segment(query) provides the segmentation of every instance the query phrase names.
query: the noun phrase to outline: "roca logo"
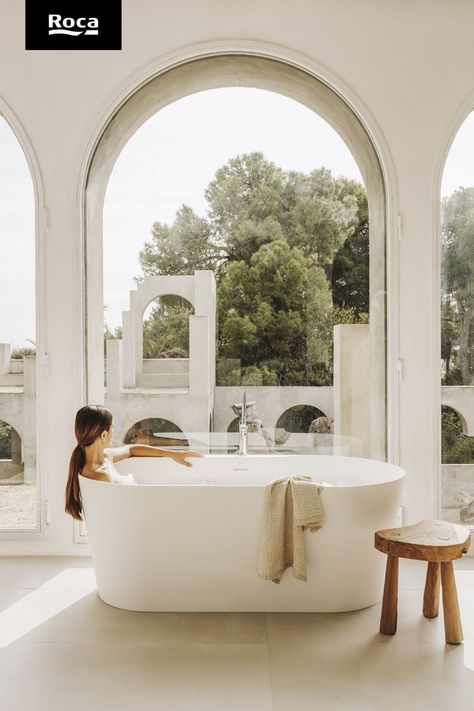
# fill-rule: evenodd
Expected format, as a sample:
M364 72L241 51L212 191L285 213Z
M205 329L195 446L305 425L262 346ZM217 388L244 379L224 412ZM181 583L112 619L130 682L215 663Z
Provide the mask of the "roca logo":
M85 17L80 17L76 19L69 17L63 17L59 14L48 14L48 35L70 35L74 36L85 35L99 35L99 23L98 18L94 17L87 18Z
M25 50L77 51L122 50L122 0L109 0L102 2L95 0L15 0L25 3ZM0 0L0 7L4 0Z

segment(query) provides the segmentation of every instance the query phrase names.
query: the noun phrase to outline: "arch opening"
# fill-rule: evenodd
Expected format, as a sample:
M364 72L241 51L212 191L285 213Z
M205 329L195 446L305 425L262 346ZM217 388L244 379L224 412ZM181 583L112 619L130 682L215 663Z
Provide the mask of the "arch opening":
M308 433L316 430L314 428L316 421L320 418L327 418L326 414L318 408L312 405L303 404L290 407L281 414L277 421L276 428L284 429L288 432L299 433ZM320 423L320 430L322 423Z
M189 446L186 437L179 437L185 433L174 423L165 418L153 417L151 418L146 418L135 423L128 429L124 437L124 444L143 444L163 447L168 446Z
M171 294L158 297L149 303L143 314L143 359L169 358L189 358L189 317L194 314L194 308L192 304L181 296Z

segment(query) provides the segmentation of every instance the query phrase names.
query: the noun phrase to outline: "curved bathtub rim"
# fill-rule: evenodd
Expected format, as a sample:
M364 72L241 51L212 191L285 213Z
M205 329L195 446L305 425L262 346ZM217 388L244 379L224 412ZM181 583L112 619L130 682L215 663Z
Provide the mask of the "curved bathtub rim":
M324 489L331 490L336 490L356 488L367 488L377 486L382 486L399 481L403 481L407 475L406 471L398 465L383 460L371 459L359 457L350 457L335 455L290 455L273 455L240 455L243 456L252 456L256 459L262 459L265 457L279 459L282 457L289 457L296 458L300 456L324 456L332 459L337 456L339 459L356 460L360 462L379 463L389 467L393 473L397 472L398 476L393 476L387 480L375 482L348 484L325 485L317 481L314 482ZM251 488L258 487L265 487L270 483L281 477L276 477L265 482L255 483L242 483L234 482L230 483L222 482L208 483L200 482L170 483L161 483L145 484L139 483L135 485L119 485L134 489L140 487L150 487L171 488L176 486L185 487L205 487L212 488L223 487L247 487ZM79 474L79 477L95 482L95 484L104 485L117 484L120 482L107 482L99 480ZM236 454L226 454L220 455L204 454L204 458L210 458L214 457L225 458L236 458Z

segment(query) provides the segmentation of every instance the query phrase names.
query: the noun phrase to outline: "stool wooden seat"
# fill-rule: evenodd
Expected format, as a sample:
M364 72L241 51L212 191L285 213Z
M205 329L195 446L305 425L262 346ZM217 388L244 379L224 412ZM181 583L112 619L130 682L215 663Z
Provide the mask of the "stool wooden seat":
M400 557L427 561L428 565L424 592L423 615L428 618L437 617L439 609L439 591L441 578L446 643L457 644L462 643L463 637L452 561L459 558L468 551L471 541L471 535L468 528L460 525L443 521L428 519L414 525L391 529L376 531L375 536L375 548L388 555L387 561L380 627L380 632L389 636L396 632L397 624L398 578L398 561Z

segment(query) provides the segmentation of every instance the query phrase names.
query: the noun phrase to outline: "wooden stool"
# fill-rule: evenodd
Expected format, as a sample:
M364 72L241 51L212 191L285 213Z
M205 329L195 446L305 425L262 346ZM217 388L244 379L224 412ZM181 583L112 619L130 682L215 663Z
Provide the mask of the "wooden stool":
M470 530L463 526L447 522L428 519L414 525L391 529L376 531L375 536L375 547L388 556L387 560L380 627L380 632L386 635L393 635L396 631L397 623L398 573L398 561L399 557L427 561L428 565L424 592L423 615L428 618L437 617L439 608L439 590L441 577L446 644L461 644L463 637L452 560L460 558L468 551L471 541Z

